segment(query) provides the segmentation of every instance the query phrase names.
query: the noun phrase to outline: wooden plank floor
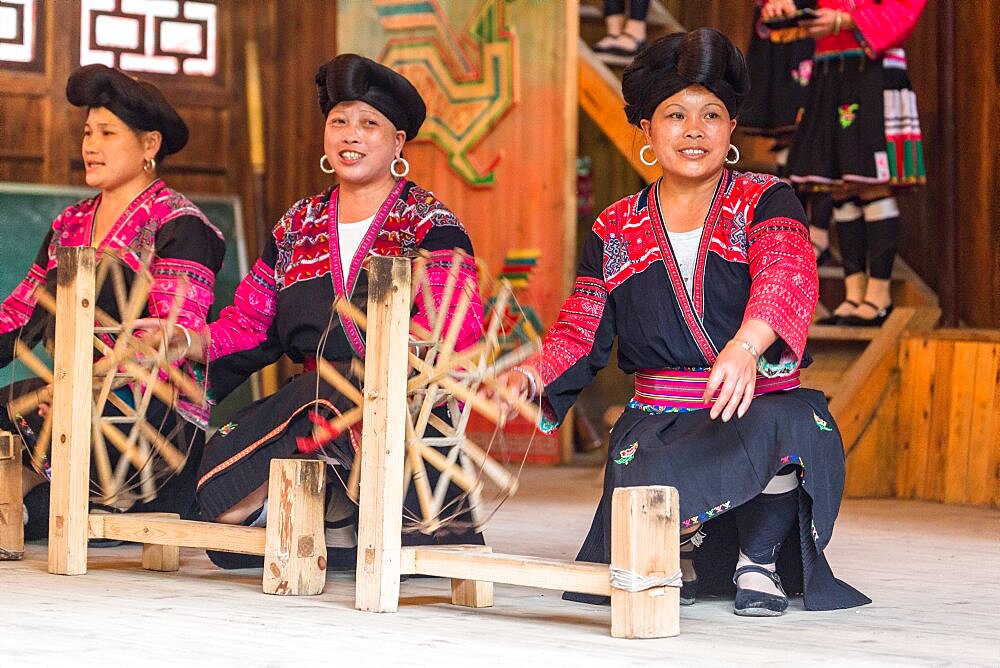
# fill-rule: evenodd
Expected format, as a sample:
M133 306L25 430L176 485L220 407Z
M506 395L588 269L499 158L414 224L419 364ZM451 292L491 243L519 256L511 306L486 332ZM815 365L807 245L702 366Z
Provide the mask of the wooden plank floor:
M681 610L681 636L669 639L624 641L609 637L609 609L563 602L557 592L497 585L495 608L474 611L448 605L448 585L444 580L420 579L403 583L400 612L382 615L354 611L353 574L331 573L323 596L290 598L262 595L259 571L224 572L214 568L201 552L182 549L182 571L166 575L140 571L138 546L91 550L88 575L71 577L46 574L43 544L29 544L23 562L0 562L0 665L110 665L121 658L145 658L150 665L293 665L307 661L346 665L579 665L728 664L997 665L1000 656L1000 512L916 501L846 501L829 555L836 574L874 598L874 605L847 611L805 612L797 599L782 619L746 619L733 616L730 601L707 600ZM488 536L496 551L571 558L585 533L599 492L596 468L529 468L522 477L522 492L503 507L489 527Z

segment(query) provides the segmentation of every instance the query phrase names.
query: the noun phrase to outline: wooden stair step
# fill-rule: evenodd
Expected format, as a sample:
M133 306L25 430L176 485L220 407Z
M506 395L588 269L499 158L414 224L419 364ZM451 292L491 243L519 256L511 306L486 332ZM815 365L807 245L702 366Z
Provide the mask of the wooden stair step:
M679 32L685 29L659 1L652 0L647 16L647 26L657 28L662 28L669 32ZM579 14L581 21L603 23L604 17L602 8L596 5L581 3L579 9Z
M815 340L861 341L869 341L873 339L878 335L879 327L858 327L838 325L831 325L811 324L809 330L808 340Z

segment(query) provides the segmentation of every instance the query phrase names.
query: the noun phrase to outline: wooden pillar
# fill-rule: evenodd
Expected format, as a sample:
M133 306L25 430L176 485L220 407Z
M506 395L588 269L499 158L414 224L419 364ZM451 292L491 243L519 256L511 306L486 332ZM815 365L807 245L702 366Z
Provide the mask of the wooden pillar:
M369 269L369 295L367 319L363 423L360 488L359 542L356 578L356 609L377 612L395 612L398 607L403 496L404 427L406 416L406 384L410 301L410 263L404 258L373 257Z
M23 556L24 544L23 505L22 484L21 440L19 436L5 431L0 431L0 561L9 560L20 560Z
M612 533L611 566L647 577L670 577L679 571L679 503L676 489L663 486L620 487L614 491L612 506ZM621 638L655 638L679 635L679 588L667 586L632 592L612 587L611 595L612 621L611 636Z
M84 574L87 566L88 512L92 396L93 339L95 288L95 253L92 247L58 248L58 285L56 299L56 318L53 403L52 460L48 569L50 573L71 575Z
M325 464L317 460L291 459L273 459L270 465L268 493L268 513L265 542L263 585L263 593L281 595L317 595L323 592L326 578L327 552L324 537Z

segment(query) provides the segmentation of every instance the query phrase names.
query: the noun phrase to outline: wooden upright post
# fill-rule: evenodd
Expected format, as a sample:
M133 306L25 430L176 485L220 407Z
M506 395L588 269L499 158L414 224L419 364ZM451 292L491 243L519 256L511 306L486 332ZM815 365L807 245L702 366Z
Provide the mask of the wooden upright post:
M662 486L615 488L612 503L612 533L611 566L649 578L669 578L679 571L679 502L676 488ZM613 587L611 591L612 636L620 638L655 638L679 635L679 587L661 586L633 592Z
M5 431L0 431L0 561L9 560L18 560L23 557L24 543L22 477L23 466L21 460L21 440L19 436Z
M324 537L325 464L318 460L290 459L273 459L270 465L268 496L268 513L265 543L263 593L282 595L317 595L322 593L325 585L327 552Z
M50 573L72 575L85 574L87 565L88 512L92 394L93 345L95 306L95 250L89 246L57 249L58 273L57 282L53 403L52 460L48 569Z
M410 263L404 258L375 257L371 259L369 271L369 296L367 318L363 426L361 457L359 543L356 577L356 609L377 612L395 612L398 606L401 544L406 406L406 385L410 301Z

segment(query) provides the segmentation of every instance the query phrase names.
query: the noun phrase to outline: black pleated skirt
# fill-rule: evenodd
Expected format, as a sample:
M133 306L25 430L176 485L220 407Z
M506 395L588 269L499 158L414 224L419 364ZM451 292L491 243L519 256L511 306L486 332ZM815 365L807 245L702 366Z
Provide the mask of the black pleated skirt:
M834 577L822 553L832 536L844 486L845 467L842 442L824 396L815 390L798 389L758 396L744 417L724 422L710 419L708 409L682 413L650 414L638 409L627 409L613 429L604 483L604 492L577 560L609 563L611 542L611 501L614 488L647 485L667 485L678 489L681 513L681 530L701 523L707 536L695 557L700 592L726 594L735 591L732 582L738 551L738 541L729 511L755 498L778 471L791 464L797 468L800 480L798 530L788 537L777 566L788 595L803 594L806 609L815 610L847 608L871 602L866 596ZM567 599L602 604L606 598L567 592Z

